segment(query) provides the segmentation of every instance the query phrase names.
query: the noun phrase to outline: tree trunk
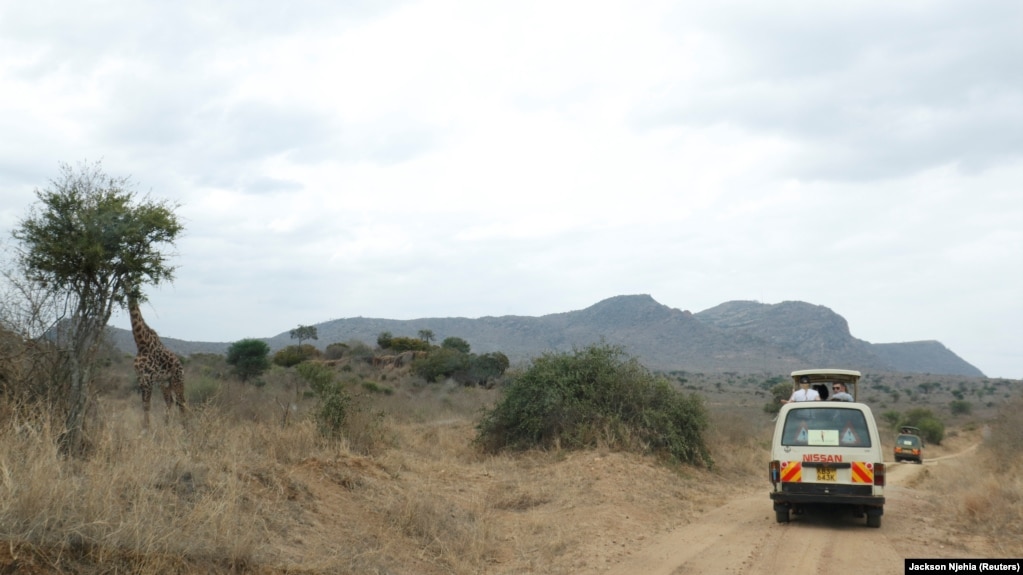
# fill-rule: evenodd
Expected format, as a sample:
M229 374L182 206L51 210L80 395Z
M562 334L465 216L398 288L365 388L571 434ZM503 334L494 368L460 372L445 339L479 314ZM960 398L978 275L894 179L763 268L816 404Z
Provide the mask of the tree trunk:
M76 354L72 351L70 359L70 370L69 403L64 432L60 436L58 447L59 451L62 455L74 457L82 457L86 451L85 422L88 400L90 396L88 388L89 384L88 370L83 368Z

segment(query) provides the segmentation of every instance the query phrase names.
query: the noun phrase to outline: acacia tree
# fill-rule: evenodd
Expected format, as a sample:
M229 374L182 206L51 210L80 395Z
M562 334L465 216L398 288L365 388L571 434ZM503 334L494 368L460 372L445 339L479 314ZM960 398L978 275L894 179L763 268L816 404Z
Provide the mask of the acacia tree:
M131 178L110 176L97 163L74 166L61 163L59 176L51 180L47 188L34 190L38 200L11 234L18 243L17 264L28 281L44 290L59 306L53 334L68 363L67 389L68 399L61 448L64 453L81 454L85 445L83 427L96 355L114 307L124 304L128 289L138 291L143 284L157 285L173 279L174 267L168 264L169 254L163 251L172 245L183 229L174 212L175 206L136 195Z
M318 340L318 335L317 328L313 326L300 325L296 328L289 331L291 339L299 339L299 346L301 346L304 340Z

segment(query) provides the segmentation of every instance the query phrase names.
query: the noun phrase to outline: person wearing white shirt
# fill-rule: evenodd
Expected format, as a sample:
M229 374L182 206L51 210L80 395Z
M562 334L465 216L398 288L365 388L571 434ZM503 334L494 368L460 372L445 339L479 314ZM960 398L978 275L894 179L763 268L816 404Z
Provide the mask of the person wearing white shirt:
M780 400L784 404L792 402L819 401L821 400L819 393L810 387L810 382L808 378L804 377L799 381L800 389L794 391L788 400Z

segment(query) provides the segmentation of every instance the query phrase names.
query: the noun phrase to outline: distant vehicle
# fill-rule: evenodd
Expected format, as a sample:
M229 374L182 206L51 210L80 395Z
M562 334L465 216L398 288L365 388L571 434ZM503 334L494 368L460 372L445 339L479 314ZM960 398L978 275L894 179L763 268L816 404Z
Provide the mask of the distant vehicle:
M788 522L792 513L800 514L811 506L821 504L849 506L866 517L866 526L880 528L885 500L884 493L886 474L882 445L876 423L869 406L856 402L807 401L783 404L776 421L769 465L769 478L772 484L771 496L778 523ZM806 377L815 383L842 381L854 395L860 375L859 371L826 369L793 371L793 381L797 382Z
M909 426L901 426L900 433L896 436L894 450L894 458L896 462L907 461L912 461L922 465L922 458L924 443L918 428Z
M899 431L900 434L906 434L913 435L917 436L921 438L921 446L923 443L922 435L920 429L916 427L903 425L904 426L900 426Z

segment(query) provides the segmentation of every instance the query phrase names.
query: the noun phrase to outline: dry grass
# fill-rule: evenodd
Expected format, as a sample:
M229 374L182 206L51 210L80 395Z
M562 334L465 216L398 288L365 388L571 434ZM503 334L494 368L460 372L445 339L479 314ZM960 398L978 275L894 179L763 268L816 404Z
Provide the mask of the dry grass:
M667 466L652 458L607 449L571 452L557 449L510 455L484 455L472 445L480 409L498 398L498 391L447 385L422 385L398 373L375 374L360 367L340 372L357 401L343 441L323 441L309 416L313 403L286 373L275 373L264 388L218 381L219 392L205 405L193 404L188 420L164 423L159 405L151 432L142 432L139 398L123 391L100 396L90 430L92 452L86 461L61 460L54 447L57 426L44 415L29 416L0 404L0 572L154 575L158 573L351 574L409 573L466 575L541 572L555 575L600 570L642 544L646 538L689 521L741 491L763 489L771 423L758 404L742 407L712 404L708 443L715 461L713 470ZM985 499L983 489L963 499L963 516L992 514L1018 534L1020 484L999 484L1001 501ZM1013 498L1017 507L1006 509L1005 500Z
M466 574L530 572L567 573L617 557L629 541L636 542L652 529L667 529L714 503L707 479L714 472L740 477L759 456L748 419L732 414L717 415L711 444L718 460L716 471L670 468L650 458L604 450L584 452L553 451L491 456L481 454L472 444L478 412L497 397L496 390L413 384L391 377L392 392L359 392L358 409L349 422L352 439L331 443L318 437L314 423L300 411L284 426L280 405L288 390L230 384L208 405L193 405L188 419L163 422L162 406L156 407L153 429L143 432L138 398L127 394L99 399L90 431L91 457L82 461L60 459L54 447L57 426L43 414L27 418L4 406L0 434L0 536L7 544L0 566L17 566L26 573L386 573L401 572Z
M114 558L134 573L187 569L187 562L198 561L227 569L266 562L265 546L271 532L279 526L280 508L297 490L281 468L320 451L311 425L298 425L284 429L255 425L232 425L209 409L190 420L188 430L175 424L143 433L134 409L104 406L111 416L91 432L92 455L85 461L61 459L55 450L56 426L45 416L6 422L0 429L0 532L5 540L33 545L56 564L65 559L105 565Z
M770 445L773 429L772 417L757 409L744 408L725 405L718 405L711 410L711 424L707 438L714 454L714 470L731 481L743 481L762 485L767 479L767 470L766 463L769 459Z
M1018 535L1023 532L1023 421L1017 415L1023 407L1023 399L1018 398L1004 406L994 423L982 425L972 436L981 439L977 450L958 458L941 461L942 474L929 474L925 485L944 501L950 502L955 525L964 536L981 535L986 539L994 554L1005 557L1018 557L1023 555L1023 542Z

